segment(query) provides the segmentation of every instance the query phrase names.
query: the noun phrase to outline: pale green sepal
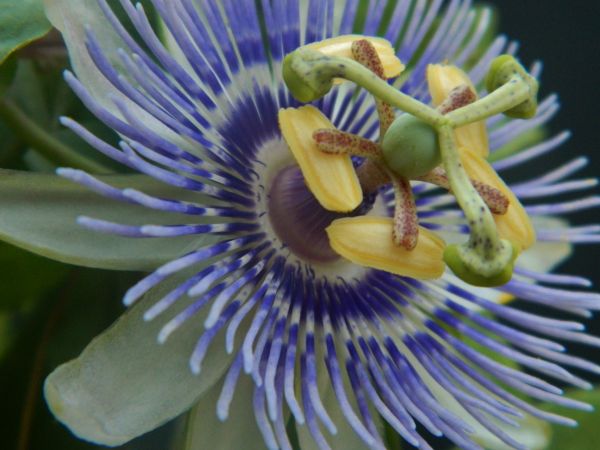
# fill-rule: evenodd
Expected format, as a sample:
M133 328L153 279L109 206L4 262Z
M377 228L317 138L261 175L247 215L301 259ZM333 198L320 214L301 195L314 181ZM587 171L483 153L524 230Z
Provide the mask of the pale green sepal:
M179 256L193 248L205 245L216 237L210 235L157 238L132 238L94 232L76 223L77 216L85 215L100 219L138 225L151 224L178 224L199 222L199 217L162 212L106 198L72 182L52 174L41 174L0 169L0 239L46 257L71 264L99 268L121 270L151 270ZM131 187L151 195L174 199L204 201L200 194L170 187L143 175L99 176L102 181L119 188Z
M252 379L247 374L241 374L236 386L235 393L229 409L229 415L225 421L221 421L217 414L217 405L222 389L222 382L217 383L212 389L202 396L196 405L189 413L187 420L185 445L179 450L230 450L234 449L255 450L262 450L266 448L263 437L257 425L253 405L253 396L255 385ZM288 413L282 422L287 423Z
M356 433L349 424L343 413L339 403L332 388L328 388L321 396L326 409L337 428L337 434L331 435L326 429L322 429L323 435L332 449L357 450L363 450L368 448L365 443ZM315 441L306 424L300 425L296 423L297 436L302 450L317 450L320 448ZM379 416L374 416L373 420L378 423L380 422ZM352 392L348 390L349 396Z
M119 37L100 7L98 0L43 0L48 17L52 23L61 33L67 46L72 67L77 77L89 91L97 102L117 117L123 117L115 103L116 99L125 104L131 115L139 120L152 132L190 151L200 150L191 146L187 141L125 95L103 76L90 56L86 44L87 40L86 28L90 30L96 38L106 57L118 73L126 78L136 87L137 83L128 76L128 71L117 54L119 49L128 50L126 43ZM108 1L109 6L115 7L118 2Z
M58 367L45 381L44 392L50 411L79 438L99 444L117 446L154 429L186 411L221 378L234 357L225 351L224 332L217 334L206 356L201 373L195 376L190 369L189 359L204 329L202 325L210 307L206 307L175 331L164 344L157 344L157 337L162 327L192 302L188 297L181 298L174 308L150 323L143 320L144 312L188 276L189 272L155 288L107 330L92 341L79 357Z
M85 27L89 27L95 35L110 61L118 67L122 65L117 58L116 52L118 48L126 48L126 44L120 39L115 31L110 25L98 4L98 0L42 0L49 20L61 33L67 46L72 66L80 81L90 90L97 100L106 105L109 104L108 93L116 93L116 88L110 84L96 67L89 54L86 45Z

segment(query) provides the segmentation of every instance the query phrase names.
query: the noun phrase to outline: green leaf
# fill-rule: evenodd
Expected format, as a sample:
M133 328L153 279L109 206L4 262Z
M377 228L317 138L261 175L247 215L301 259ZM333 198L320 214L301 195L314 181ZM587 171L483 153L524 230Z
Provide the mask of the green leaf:
M595 408L596 412L579 411L553 405L542 405L541 409L545 410L571 418L578 422L579 426L571 428L552 425L551 430L552 436L550 444L546 450L596 450L600 448L600 435L598 432L598 414L597 412L600 408L600 388L596 387L596 389L589 391L581 391L571 390L565 393L567 397L591 404Z
M196 223L203 219L196 216L187 216L157 211L103 197L83 187L55 175L0 170L0 239L38 254L60 261L83 266L121 270L150 270L183 254L191 248L196 248L217 239L211 235L158 238L131 238L99 233L84 228L76 223L77 216L83 215L110 221L135 225ZM203 198L200 194L170 187L145 176L139 175L119 175L99 177L105 182L119 188L129 187L155 196L203 202Z
M3 361L5 356L8 352L15 340L14 333L11 324L11 315L6 312L0 311L0 362Z
M51 29L51 25L45 16L43 4L42 0L0 0L0 64L14 51L43 36Z
M53 93L57 91L59 84L65 84L61 76L57 77L56 74L45 73L36 65L35 61L23 59L19 59L13 84L7 92L7 97L11 99L32 120L44 128L59 127L58 119L50 116L50 109L49 104Z

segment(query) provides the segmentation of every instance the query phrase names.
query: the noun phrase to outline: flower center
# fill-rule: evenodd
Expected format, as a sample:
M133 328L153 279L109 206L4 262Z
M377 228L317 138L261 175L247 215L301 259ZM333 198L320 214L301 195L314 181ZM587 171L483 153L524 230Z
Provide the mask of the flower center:
M297 166L290 166L280 170L271 183L268 195L268 213L271 224L275 232L282 242L295 254L303 259L324 263L336 261L339 257L330 246L325 229L333 220L343 215L329 211L323 208L306 186L303 175Z
M363 215L372 209L377 194L367 195L362 204L352 213L346 214L329 211L323 208L307 187L299 166L292 165L281 169L272 180L268 193L268 213L270 222L279 239L296 255L301 258L309 261L325 263L336 261L341 257L331 248L327 234L325 230L335 219L356 215Z

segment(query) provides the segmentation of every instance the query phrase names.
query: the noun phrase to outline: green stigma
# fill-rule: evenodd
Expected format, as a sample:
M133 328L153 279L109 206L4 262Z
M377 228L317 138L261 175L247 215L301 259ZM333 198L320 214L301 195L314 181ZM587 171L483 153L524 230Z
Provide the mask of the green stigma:
M524 82L529 88L529 95L523 102L512 108L504 112L506 116L515 118L526 119L534 117L537 111L537 95L539 87L537 80L529 74L517 60L511 55L505 54L497 57L493 60L490 67L485 80L486 89L491 93L502 87L511 84L509 83Z
M455 275L464 281L472 285L484 287L497 287L505 284L512 279L515 262L520 252L518 246L506 240L501 240L502 247L493 251L493 255L486 258L479 257L480 253L475 250L471 243L461 244L460 245L454 244L447 246L444 252L444 260Z
M326 95L333 87L333 78L340 72L340 68L327 63L332 59L317 51L301 47L296 50L285 57L283 64L283 77L286 84L292 95L301 102L308 103L319 99Z

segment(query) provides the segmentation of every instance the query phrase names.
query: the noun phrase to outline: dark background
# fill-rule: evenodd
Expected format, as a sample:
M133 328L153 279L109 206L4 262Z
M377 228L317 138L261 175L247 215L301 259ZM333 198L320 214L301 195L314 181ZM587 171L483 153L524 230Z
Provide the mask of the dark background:
M543 60L544 67L541 77L541 99L552 93L558 92L562 108L550 123L550 131L552 135L566 129L573 131L571 139L553 154L532 160L531 164L540 164L530 169L537 174L581 155L589 156L589 165L577 174L576 178L600 177L600 91L599 87L600 73L600 0L555 1L521 0L488 0L487 3L495 7L500 16L499 31L520 42L518 55L526 67L535 60ZM589 278L594 284L593 289L598 292L600 285L600 244L576 246L573 256L556 270L561 273L576 274ZM597 208L564 217L575 224L600 223L600 213ZM596 362L600 361L600 350L581 346L568 346L571 350ZM600 317L597 312L594 319L588 320L586 325L591 334L600 335ZM585 195L600 195L598 186L594 191L587 191Z
M519 56L525 65L539 59L545 64L541 79L541 97L554 92L559 93L562 109L550 124L551 132L557 133L567 128L573 132L572 138L549 158L542 158L532 162L549 167L555 166L557 161L565 161L583 153L590 158L590 165L579 174L582 178L600 175L600 91L598 81L600 77L600 2L596 0L559 0L549 1L527 0L487 0L498 10L500 18L499 31L520 42ZM600 245L584 248L577 248L575 258L563 265L562 271L581 274L595 281L596 289L600 284ZM567 217L577 223L599 222L600 214L596 209Z

